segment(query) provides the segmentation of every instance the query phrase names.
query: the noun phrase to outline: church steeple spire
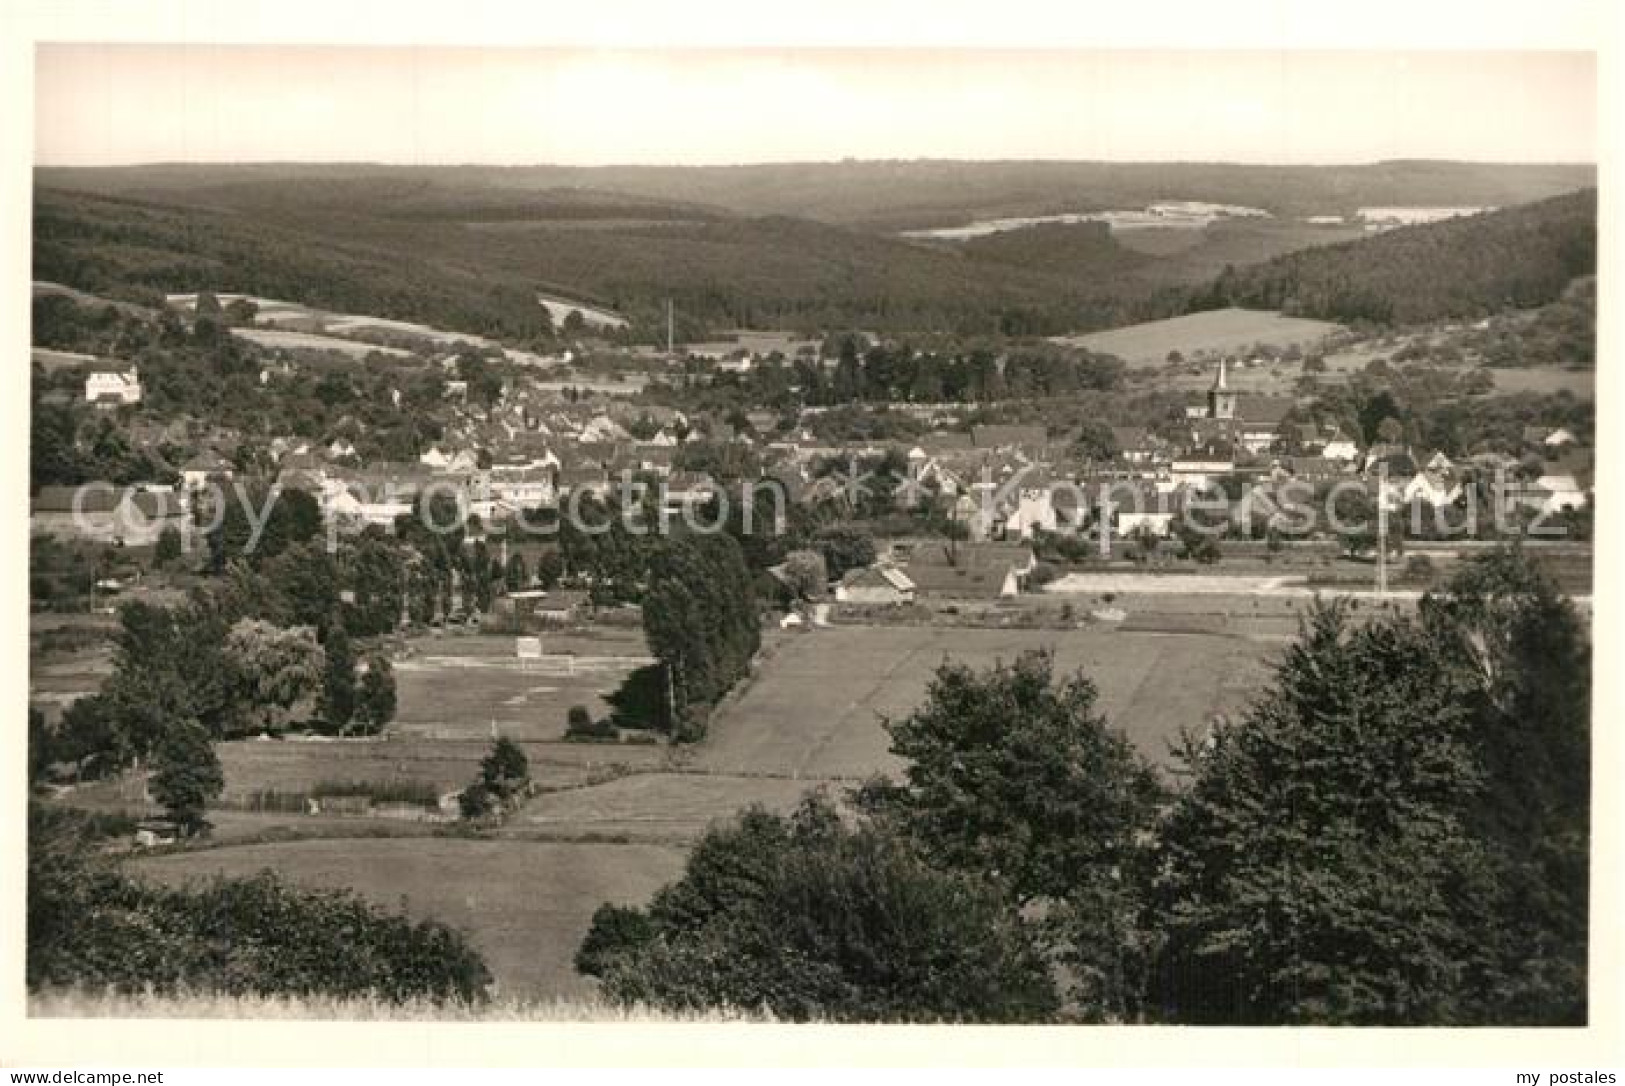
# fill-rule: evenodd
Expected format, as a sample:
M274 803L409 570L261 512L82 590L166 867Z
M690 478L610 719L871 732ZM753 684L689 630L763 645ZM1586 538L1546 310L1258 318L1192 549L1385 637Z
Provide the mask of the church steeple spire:
M1209 418L1216 419L1235 419L1237 407L1237 394L1228 388L1227 377L1227 360L1221 356L1214 383L1208 394Z

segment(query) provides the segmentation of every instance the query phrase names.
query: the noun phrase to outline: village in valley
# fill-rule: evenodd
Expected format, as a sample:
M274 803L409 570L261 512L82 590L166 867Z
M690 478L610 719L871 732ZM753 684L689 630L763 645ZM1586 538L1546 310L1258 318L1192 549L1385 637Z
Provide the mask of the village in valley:
M1598 263L1596 167L1407 159L1343 166L1204 163L1171 146L1169 162L858 159L728 166L383 165L334 161L35 166L29 374L28 995L39 1016L252 1016L276 998L278 1015L805 1021L1418 1026L1586 1024Z

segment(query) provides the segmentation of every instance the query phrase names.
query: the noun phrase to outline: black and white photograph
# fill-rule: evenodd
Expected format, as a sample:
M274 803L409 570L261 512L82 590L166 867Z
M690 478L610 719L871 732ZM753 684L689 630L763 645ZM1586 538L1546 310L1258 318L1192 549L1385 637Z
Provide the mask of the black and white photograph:
M1118 48L1043 42L711 45L198 40L37 40L17 252L14 427L27 433L27 529L15 524L9 613L28 720L16 767L17 984L27 1022L611 1023L625 1028L881 1025L1182 1028L1191 1045L1227 1026L1286 1041L1297 1027L1487 1029L1584 1036L1618 1009L1616 912L1599 913L1596 803L1618 780L1593 741L1611 723L1593 691L1602 479L1599 189L1606 193L1602 47Z

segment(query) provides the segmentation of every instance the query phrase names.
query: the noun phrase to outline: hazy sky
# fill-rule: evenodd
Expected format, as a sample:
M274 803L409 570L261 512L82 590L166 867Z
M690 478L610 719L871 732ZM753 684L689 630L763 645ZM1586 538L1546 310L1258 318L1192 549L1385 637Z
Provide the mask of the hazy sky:
M85 165L171 161L365 161L407 163L725 163L877 158L1180 160L1319 163L1417 157L1530 162L1592 162L1597 156L1596 61L1591 53L1164 52L901 50L598 51L593 50L41 45L36 54L36 159L42 165Z

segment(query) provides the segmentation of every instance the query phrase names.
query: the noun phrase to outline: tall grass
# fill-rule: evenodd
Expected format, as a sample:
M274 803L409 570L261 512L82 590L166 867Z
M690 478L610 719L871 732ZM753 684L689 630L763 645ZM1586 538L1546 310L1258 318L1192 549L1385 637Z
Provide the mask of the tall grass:
M438 806L440 792L432 782L396 779L384 781L348 780L326 780L315 783L310 793L314 798L334 797L365 797L376 803L404 803L434 808Z
M436 785L430 782L406 780L369 781L361 780L324 780L316 783L308 790L257 789L223 801L222 806L256 812L305 813L311 799L365 799L374 804L396 803L417 806L432 810L438 809L440 793Z
M74 988L58 988L28 993L28 1016L48 1018L139 1018L370 1021L486 1021L658 1023L766 1023L776 1021L769 1013L728 1010L677 1012L639 1006L621 1007L593 999L551 999L535 1000L500 996L482 1004L417 1000L395 1003L372 997L274 996L231 995L203 992L169 994L100 992Z

